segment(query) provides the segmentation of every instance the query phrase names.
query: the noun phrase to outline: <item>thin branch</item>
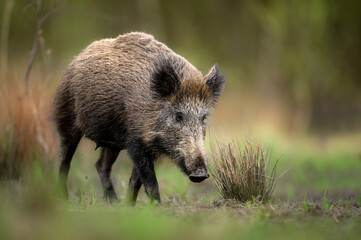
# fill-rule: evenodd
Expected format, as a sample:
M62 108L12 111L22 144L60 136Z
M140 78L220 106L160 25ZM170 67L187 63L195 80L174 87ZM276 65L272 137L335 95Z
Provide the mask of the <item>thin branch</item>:
M43 24L55 11L57 7L61 1L55 1L52 7L47 10L45 14L41 17L41 11L43 2L41 0L40 5L39 4L36 8L37 14L36 12L37 17L36 30L35 34L34 41L29 59L29 60L25 76L26 88L26 95L30 95L30 84L29 80L30 74L36 54L38 50L39 42L41 33L41 29ZM37 3L32 3L35 4Z
M26 87L26 95L29 95L30 91L29 80L30 72L35 58L38 47L39 39L39 30L37 27L35 37L33 45L30 56L27 68L25 77Z
M39 25L41 26L48 18L49 17L55 12L57 5L57 3L55 3L53 7L48 10L44 15L43 18L42 16L38 22Z

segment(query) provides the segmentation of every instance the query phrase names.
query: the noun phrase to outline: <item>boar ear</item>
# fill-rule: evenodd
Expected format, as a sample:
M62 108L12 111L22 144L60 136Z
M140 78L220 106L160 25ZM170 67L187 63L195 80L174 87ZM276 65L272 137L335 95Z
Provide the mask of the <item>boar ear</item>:
M208 87L211 92L213 98L215 103L221 95L225 84L225 81L224 76L219 73L217 64L215 64L211 69L207 75L205 76L205 80Z
M178 90L180 86L180 81L179 77L174 68L171 64L170 62L166 61L161 67L159 70L157 70L153 77L152 82L152 87L151 85L152 90L158 94L162 97L166 97L169 96Z

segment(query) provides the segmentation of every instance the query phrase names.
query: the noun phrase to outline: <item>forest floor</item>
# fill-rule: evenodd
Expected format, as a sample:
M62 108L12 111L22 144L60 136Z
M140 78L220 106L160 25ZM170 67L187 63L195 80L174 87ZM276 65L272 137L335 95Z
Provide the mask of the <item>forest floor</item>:
M112 176L115 187L121 202L116 204L110 204L104 200L99 179L94 166L98 156L94 153L92 145L88 143L81 145L73 160L68 182L70 196L68 200L63 200L56 197L53 190L57 179L57 164L37 162L30 163L21 179L0 182L0 239L169 239L294 239L358 239L361 235L361 160L356 138L354 146L337 141L328 143L323 151L317 151L318 145L310 142L314 148L300 144L288 149L275 149L273 161L284 152L278 167L278 175L288 168L289 170L278 182L271 200L263 205L257 202L239 203L221 198L211 178L200 184L193 184L179 170L176 166L167 161L162 161L157 165L156 171L163 203L156 206L150 205L142 187L135 207L127 207L124 200L132 165L126 153L122 153L114 166Z

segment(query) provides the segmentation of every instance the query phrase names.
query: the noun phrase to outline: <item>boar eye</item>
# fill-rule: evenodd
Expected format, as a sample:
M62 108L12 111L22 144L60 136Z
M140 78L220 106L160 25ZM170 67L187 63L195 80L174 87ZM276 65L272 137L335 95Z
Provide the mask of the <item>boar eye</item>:
M204 115L201 120L201 121L204 125L204 121L208 118L206 117L208 116Z
M183 121L183 115L181 113L177 113L176 116L176 121L179 123Z

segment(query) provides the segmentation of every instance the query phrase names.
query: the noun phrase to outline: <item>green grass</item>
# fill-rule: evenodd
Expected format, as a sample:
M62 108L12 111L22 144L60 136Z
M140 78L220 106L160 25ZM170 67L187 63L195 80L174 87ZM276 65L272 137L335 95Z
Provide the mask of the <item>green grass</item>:
M212 178L200 184L191 183L179 170L167 160L162 161L156 168L163 205L151 206L142 188L140 192L136 207L129 207L122 203L111 205L102 199L102 191L99 178L94 167L98 154L82 144L72 163L69 180L70 199L66 201L56 198L53 191L57 176L57 164L37 162L30 164L22 178L18 180L0 182L0 239L134 239L301 239L358 239L361 234L361 175L361 164L358 149L344 151L320 152L307 147L308 151L296 150L285 151L274 147L274 159L284 153L279 163L278 174L292 166L291 170L281 178L270 201L263 205L256 202L247 202L243 204L221 200ZM116 190L120 198L124 199L132 165L126 154L122 153L114 167L112 175Z
M350 213L344 212L340 216L339 211L317 210L311 206L305 211L300 211L298 205L291 205L269 204L265 206L250 202L242 205L238 205L233 203L228 206L215 207L211 204L207 205L191 206L184 204L165 203L161 206L150 206L146 204L141 204L133 208L122 204L110 205L102 201L93 202L81 201L63 201L52 198L45 200L32 195L25 195L20 202L16 203L1 195L0 234L1 239L100 239L196 239L200 238L211 239L268 239L320 239L350 239L357 238L361 232L359 227L361 222L361 213Z

